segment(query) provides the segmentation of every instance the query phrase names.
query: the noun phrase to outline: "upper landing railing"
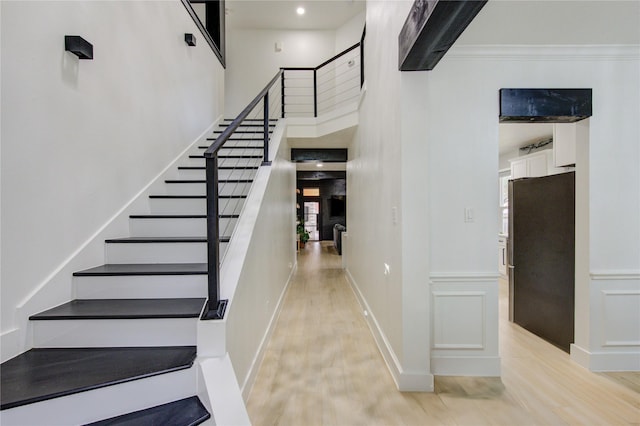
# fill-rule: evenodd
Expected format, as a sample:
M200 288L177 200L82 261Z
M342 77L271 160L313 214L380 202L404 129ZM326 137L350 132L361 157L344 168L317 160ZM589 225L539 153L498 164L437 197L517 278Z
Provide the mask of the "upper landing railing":
M316 67L300 68L282 68L282 117L316 117L353 102L359 98L361 87L364 81L363 54L363 40L352 46Z
M208 287L208 301L201 319L223 319L226 307L228 301L220 299L220 239L219 182L218 175L220 169L246 168L243 156L236 156L230 163L228 157L220 154L220 150L225 148L225 144L230 141L238 143L262 143L262 166L270 166L269 155L270 130L275 120L280 117L315 117L357 100L364 80L363 56L364 32L361 41L318 66L314 68L281 68L266 86L214 141L204 154L206 166ZM255 130L248 133L244 131L234 135L243 122L249 122Z

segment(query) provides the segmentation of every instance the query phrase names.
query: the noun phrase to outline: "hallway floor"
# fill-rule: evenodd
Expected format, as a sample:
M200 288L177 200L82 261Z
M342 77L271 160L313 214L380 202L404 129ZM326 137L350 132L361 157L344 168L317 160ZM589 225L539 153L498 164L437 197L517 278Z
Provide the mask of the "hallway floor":
M288 289L280 315L248 401L247 408L253 425L452 425L567 425L571 424L614 425L640 424L640 373L597 374L589 372L571 361L567 354L508 321L506 283L501 279L500 312L500 349L502 360L502 378L454 377L435 377L435 393L403 393L398 391L362 315L362 311L341 268L341 260L329 242L313 242L299 252L297 272Z

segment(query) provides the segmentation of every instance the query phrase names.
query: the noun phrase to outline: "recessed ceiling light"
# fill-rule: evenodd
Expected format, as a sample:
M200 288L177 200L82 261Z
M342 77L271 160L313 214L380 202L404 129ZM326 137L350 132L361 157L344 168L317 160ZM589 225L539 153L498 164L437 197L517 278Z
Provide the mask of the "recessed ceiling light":
M298 15L303 15L305 13L305 9L302 7L298 7L296 11Z
M316 166L319 168L323 167L323 163L319 162L321 163L317 163Z

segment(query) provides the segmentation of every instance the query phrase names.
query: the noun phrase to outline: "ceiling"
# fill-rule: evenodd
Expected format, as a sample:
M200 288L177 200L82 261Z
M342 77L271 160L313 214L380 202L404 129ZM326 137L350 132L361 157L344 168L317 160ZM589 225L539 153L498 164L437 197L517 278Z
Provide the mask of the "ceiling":
M298 30L334 30L340 27L352 18L365 10L365 0L281 0L277 1L265 0L226 0L226 24L228 28ZM296 9L301 6L305 8L305 14L300 16L296 14Z
M508 152L527 145L551 138L553 134L553 124L549 123L501 123L499 126L499 154L501 155Z
M558 0L549 1L535 0L519 0L517 1L489 1L457 40L455 45L588 45L617 44L640 44L640 1L596 0L570 1Z

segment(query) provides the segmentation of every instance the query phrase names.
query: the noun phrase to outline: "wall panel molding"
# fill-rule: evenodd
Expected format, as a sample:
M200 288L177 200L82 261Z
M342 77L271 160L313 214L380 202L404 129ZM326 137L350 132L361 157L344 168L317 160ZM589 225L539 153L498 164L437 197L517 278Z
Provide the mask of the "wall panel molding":
M494 272L453 272L448 271L430 273L431 313L431 366L433 375L442 375L500 376L500 358L498 352L498 274Z
M486 346L486 304L485 300L486 292L480 291L432 291L433 318L432 343L432 349L469 349L484 350ZM453 315L458 316L462 312L467 313L463 322L454 321L448 316ZM474 312L475 316L469 314Z

